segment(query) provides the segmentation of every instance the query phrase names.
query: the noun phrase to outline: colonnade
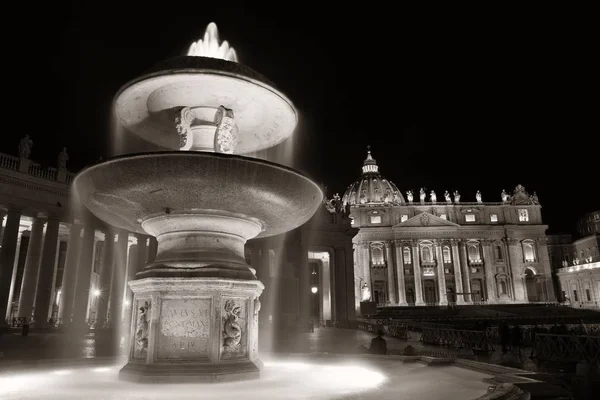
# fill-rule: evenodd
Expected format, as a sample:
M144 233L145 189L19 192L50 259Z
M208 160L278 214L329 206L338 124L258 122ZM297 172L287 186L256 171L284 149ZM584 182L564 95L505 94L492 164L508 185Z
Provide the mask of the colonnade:
M3 231L0 253L0 324L7 324L14 318L26 318L37 328L48 327L58 320L63 324L85 327L89 326L99 328L112 326L115 321L128 320L121 312L129 310L133 295L127 284L146 263L153 261L156 254L157 244L155 238L105 226L90 216L63 223L59 216L39 213L25 216L20 209L10 209L0 215L0 223L6 218ZM31 218L27 248L22 248L23 229L21 223ZM68 228L68 234L60 234L61 229ZM59 251L66 247L66 253L60 257Z

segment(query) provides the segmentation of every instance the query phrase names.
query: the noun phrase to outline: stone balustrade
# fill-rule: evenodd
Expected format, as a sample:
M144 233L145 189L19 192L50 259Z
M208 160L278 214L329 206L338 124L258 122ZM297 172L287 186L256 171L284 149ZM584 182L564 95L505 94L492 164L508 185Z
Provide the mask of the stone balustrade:
M40 164L27 159L22 159L8 154L0 153L0 169L6 169L23 173L42 179L68 184L72 182L76 174L67 170L64 170L52 167L46 167Z

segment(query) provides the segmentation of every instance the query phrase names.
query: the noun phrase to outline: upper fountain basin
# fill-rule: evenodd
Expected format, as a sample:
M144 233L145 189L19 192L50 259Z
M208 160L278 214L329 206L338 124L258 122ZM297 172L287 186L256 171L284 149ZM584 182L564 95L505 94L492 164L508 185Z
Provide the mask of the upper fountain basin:
M182 56L160 62L146 74L124 85L116 95L114 106L118 120L130 131L150 142L170 150L180 150L180 144L175 121L178 112L184 107L208 107L216 109L220 106L233 110L238 131L238 142L234 154L246 154L273 147L292 135L298 120L297 112L290 100L280 92L264 77L251 69L238 63L212 58L192 56Z
M263 229L258 238L287 232L307 222L314 214L322 201L323 194L320 188L308 178L296 171L274 163L247 157L217 153L176 151L172 152L144 153L117 157L84 169L78 174L73 183L74 192L88 209L99 218L109 224L132 232L147 233L142 227L142 222L153 217L168 214L201 214L205 212L230 215L237 215L257 221Z

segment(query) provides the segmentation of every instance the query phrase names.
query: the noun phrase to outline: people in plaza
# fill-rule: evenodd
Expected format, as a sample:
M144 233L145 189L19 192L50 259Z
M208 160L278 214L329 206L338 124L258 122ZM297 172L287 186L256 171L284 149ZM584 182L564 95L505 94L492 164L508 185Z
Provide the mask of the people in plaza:
M377 336L371 340L371 344L369 348L369 353L372 354L376 354L383 355L387 354L387 343L385 339L383 338L384 334L384 331L380 328L377 333Z

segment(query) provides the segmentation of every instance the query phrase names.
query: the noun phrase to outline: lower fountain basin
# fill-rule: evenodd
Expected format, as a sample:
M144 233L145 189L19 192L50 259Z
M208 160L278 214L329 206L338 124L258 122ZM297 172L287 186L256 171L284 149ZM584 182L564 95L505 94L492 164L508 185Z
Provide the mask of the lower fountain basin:
M142 226L142 222L171 215L215 214L249 221L259 227L257 237L263 237L280 234L296 228L309 220L322 202L323 194L319 187L304 175L287 167L254 158L216 153L173 151L135 154L115 158L87 168L78 174L73 183L74 192L79 196L79 200L96 216L111 225L133 232L156 235L158 232L148 232ZM245 229L251 234L252 229Z

